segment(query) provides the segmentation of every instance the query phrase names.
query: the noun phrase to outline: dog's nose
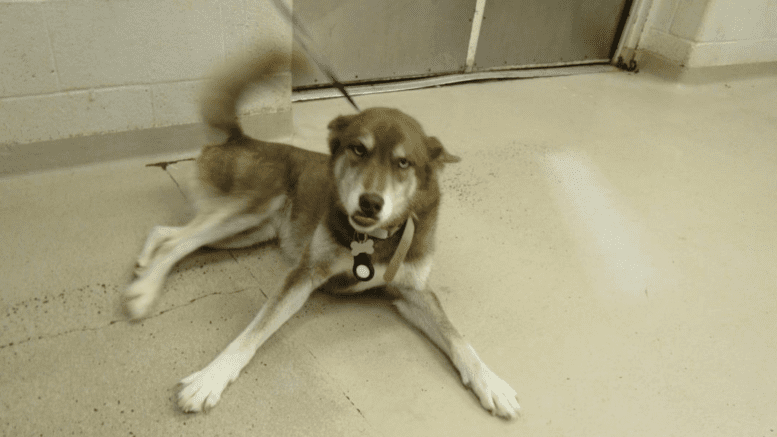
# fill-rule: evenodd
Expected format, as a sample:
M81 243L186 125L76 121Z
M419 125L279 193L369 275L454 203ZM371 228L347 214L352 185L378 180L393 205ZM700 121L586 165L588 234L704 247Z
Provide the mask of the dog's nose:
M381 196L374 194L362 194L359 199L359 205L362 212L367 216L373 218L381 211L384 202Z

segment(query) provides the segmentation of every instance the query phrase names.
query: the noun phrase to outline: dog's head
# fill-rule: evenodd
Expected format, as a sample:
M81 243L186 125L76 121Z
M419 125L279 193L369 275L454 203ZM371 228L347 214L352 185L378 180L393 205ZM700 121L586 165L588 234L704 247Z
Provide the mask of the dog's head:
M426 136L418 122L411 117L395 109L385 108L371 108L354 115L337 117L329 125L329 143L331 154L331 168L337 189L340 206L347 215L351 226L359 232L369 232L378 228L388 229L405 221L408 215L433 202L436 204L439 194L435 173L447 163L459 162L459 158L448 153L436 138Z

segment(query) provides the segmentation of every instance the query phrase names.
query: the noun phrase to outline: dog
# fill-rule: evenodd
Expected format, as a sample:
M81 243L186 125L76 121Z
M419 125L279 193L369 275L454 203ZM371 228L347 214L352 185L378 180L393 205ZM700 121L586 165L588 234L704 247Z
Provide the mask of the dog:
M236 104L250 86L260 84L275 73L296 68L304 63L296 56L270 51L228 64L206 86L200 105L205 125L227 135L224 142L204 146L196 162L196 174L191 188L197 213L185 227L154 226L136 262L135 279L123 293L124 307L131 320L147 316L169 272L178 261L201 247L229 249L247 247L275 239L284 255L298 262L285 279L282 290L269 298L249 325L210 364L180 381L176 403L185 412L201 412L217 405L226 387L236 379L264 342L301 307L316 289L339 294L351 294L376 289L392 300L399 313L422 332L447 355L459 373L463 384L472 390L486 410L504 419L514 418L520 410L514 389L492 372L451 324L433 291L426 284L431 269L440 194L437 175L445 165L460 161L447 151L437 138L426 135L418 121L394 108L368 108L356 114L339 116L329 123L329 155L247 137L238 123Z

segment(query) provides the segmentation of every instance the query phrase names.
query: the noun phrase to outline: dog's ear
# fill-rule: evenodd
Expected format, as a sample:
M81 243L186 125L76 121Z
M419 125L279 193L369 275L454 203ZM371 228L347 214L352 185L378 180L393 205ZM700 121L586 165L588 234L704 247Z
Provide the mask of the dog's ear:
M427 137L426 141L430 159L433 164L437 167L441 167L445 164L457 163L462 159L447 152L439 140L435 137Z
M337 117L330 122L327 127L331 131L336 132L340 132L346 128L351 122L356 115L354 114L352 115L342 115Z
M341 143L340 139L340 135L350 124L356 115L348 115L346 116L339 116L330 122L327 126L329 130L329 145L331 154L335 155L340 147Z

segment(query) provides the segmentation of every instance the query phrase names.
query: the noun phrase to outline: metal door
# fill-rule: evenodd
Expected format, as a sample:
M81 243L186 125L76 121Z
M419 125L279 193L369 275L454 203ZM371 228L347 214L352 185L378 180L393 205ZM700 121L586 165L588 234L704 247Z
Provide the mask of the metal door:
M308 28L321 54L328 58L340 79L347 83L372 82L464 72L476 8L477 0L293 0L294 12ZM545 65L608 62L626 0L486 0L473 70L485 70ZM329 84L322 74L306 76L295 75L293 83L295 88Z
M612 52L613 43L620 37L616 34L627 0L529 0L525 1L503 0L487 0L483 18L475 60L475 70L502 68L561 65L600 62L609 62Z
M464 67L474 0L294 0L293 5L295 14L308 28L318 48L330 62L341 80L348 83L421 76L461 71ZM295 77L294 87L329 82L323 75Z

